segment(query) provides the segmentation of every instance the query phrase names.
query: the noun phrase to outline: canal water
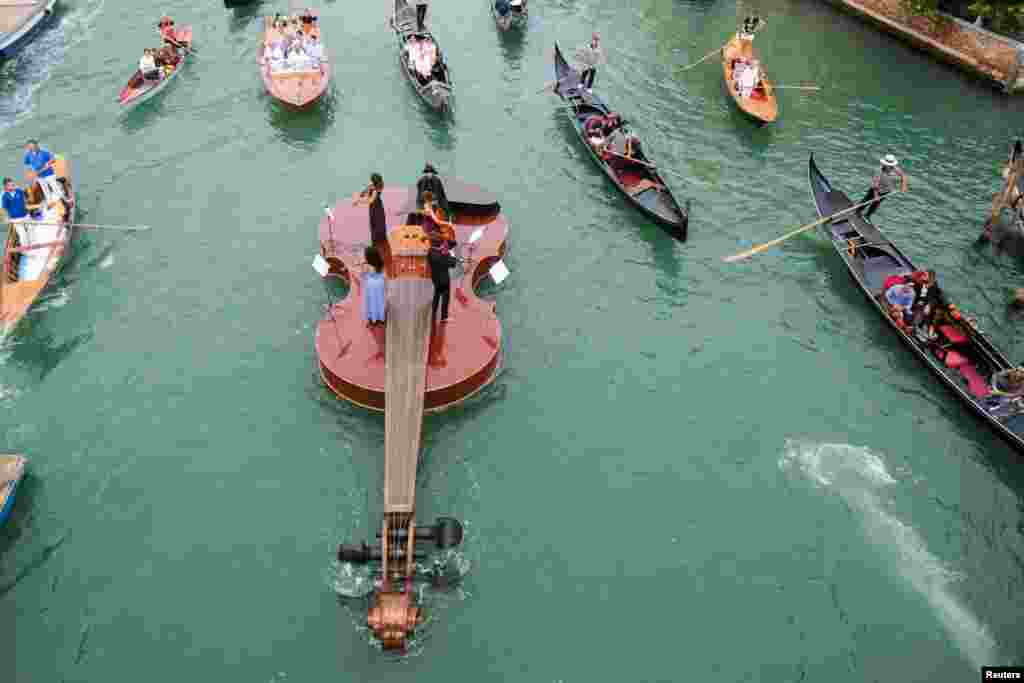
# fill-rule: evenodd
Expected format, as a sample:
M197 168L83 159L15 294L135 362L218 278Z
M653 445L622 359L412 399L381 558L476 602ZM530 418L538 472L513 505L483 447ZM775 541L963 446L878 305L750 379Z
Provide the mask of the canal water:
M19 177L22 142L32 136L75 161L86 223L153 226L150 232L91 231L79 236L72 261L23 327L0 347L0 451L25 452L32 461L13 516L0 533L0 657L9 681L662 681L965 681L984 665L1022 661L1023 471L1016 456L910 356L857 293L827 242L813 233L739 265L720 258L816 219L805 176L810 153L836 184L858 199L885 152L903 160L912 193L887 200L875 220L913 260L936 267L945 288L1013 359L1024 358L1019 319L1007 314L1004 297L1023 280L1024 265L973 245L1024 108L813 0L765 0L753 7L708 0L532 0L529 30L519 37L497 35L484 0L434 1L430 19L453 70L458 108L449 121L426 110L398 71L387 3L331 2L319 10L335 73L331 96L309 114L284 112L264 95L254 59L263 14L286 8L272 3L231 10L217 2L66 0L54 25L0 75L0 166ZM506 332L505 370L489 390L463 407L426 419L418 501L423 522L447 514L467 521L461 585L423 593L429 619L407 656L391 657L370 646L363 602L346 596L359 582L331 559L337 543L370 540L381 513L383 419L337 401L318 382L312 337L325 304L343 291L325 287L311 267L323 204L351 194L376 170L391 184L412 184L424 162L498 193L511 226L508 281L488 288ZM625 204L581 149L555 98L536 92L552 79L551 46L576 47L599 29L610 55L595 88L637 128L679 198L693 200L689 243L677 243ZM715 60L683 73L678 69L721 45L750 9L768 19L756 43L777 84L820 84L822 91L781 90L779 123L756 130L728 102ZM161 99L119 118L115 96L155 34L161 11L193 27L199 56Z

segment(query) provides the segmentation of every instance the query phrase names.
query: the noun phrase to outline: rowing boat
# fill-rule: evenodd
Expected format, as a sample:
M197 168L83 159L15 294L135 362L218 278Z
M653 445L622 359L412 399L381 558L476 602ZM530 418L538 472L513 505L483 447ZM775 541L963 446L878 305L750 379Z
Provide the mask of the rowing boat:
M14 57L17 53L29 43L38 30L42 28L54 15L54 11L57 0L22 0L18 2L4 3L0 4L0 61Z
M11 514L18 485L23 478L25 471L26 459L20 455L0 455L0 527L4 524Z
M331 75L331 69L327 49L322 47L322 56L307 68L293 69L284 67L272 68L271 60L265 57L265 48L285 38L281 31L273 27L274 18L269 16L265 18L263 35L259 47L258 61L260 65L262 78L268 93L278 101L288 106L301 109L310 106L319 100L328 87ZM318 21L304 29L307 34L315 36L318 41L322 40Z
M141 71L136 70L120 93L118 99L122 112L130 111L144 102L151 100L166 89L181 73L192 50L184 50L180 48L173 48L178 56L177 64L164 66L162 78L155 80L147 80L143 78ZM184 27L175 31L175 39L179 42L190 47L192 42L192 27Z
M927 340L899 325L889 314L882 297L884 284L889 278L914 272L917 268L881 231L858 213L848 213L843 217L823 225L823 229L858 287L905 345L970 408L991 426L1018 451L1024 452L1024 400L1001 393L991 388L994 373L1010 369L1013 365L973 324L962 320L938 325L938 339ZM818 168L812 155L809 162L809 182L819 217L829 216L854 205L846 194L833 188Z
M54 201L44 208L41 218L8 225L0 277L0 338L11 332L43 292L53 275L58 271L69 251L73 230L68 224L74 222L77 208L76 189L70 161L57 154L54 160L55 175L61 180L67 200ZM42 193L36 185L31 193ZM42 201L38 195L29 202Z
M582 87L579 73L567 63L556 42L554 55L555 91L566 104L565 110L578 137L594 161L622 193L628 201L662 226L675 238L683 241L687 239L689 207L681 208L655 167L641 152L635 159L630 160L614 156L606 158L597 152L590 143L585 132L586 121L594 116L605 116L612 112L610 108L594 94ZM624 123L621 128L624 134L629 134L628 124Z
M409 4L408 0L394 0L394 11L391 21L398 43L398 61L404 74L424 102L434 109L446 111L451 109L452 87L451 75L445 57L433 35L424 27L423 31L418 30L415 7ZM411 39L416 38L430 49L436 49L436 61L428 77L422 77L413 65L410 59Z
M528 22L528 17L527 0L486 0L489 5L497 27L501 30L506 31L514 28L519 29L525 28ZM505 9L504 15L500 10L499 5L503 5Z
M752 42L752 37L743 37L738 33L722 48L723 73L726 87L739 108L746 115L762 124L774 122L778 115L778 108L775 89L764 73L764 67L760 65L762 88L755 88L750 97L743 97L738 90L733 76L735 60L742 59L761 62Z

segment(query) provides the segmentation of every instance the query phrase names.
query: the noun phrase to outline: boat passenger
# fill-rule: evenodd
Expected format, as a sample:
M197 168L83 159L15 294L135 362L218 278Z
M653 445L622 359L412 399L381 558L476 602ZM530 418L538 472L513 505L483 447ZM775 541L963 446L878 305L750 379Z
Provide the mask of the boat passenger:
M29 176L33 177L48 201L51 197L64 198L64 194L53 169L54 157L47 149L41 148L36 140L32 139L26 143L26 151L24 162Z
M495 10L499 16L504 17L508 15L511 10L511 4L509 0L495 0L494 4Z
M869 219L885 197L899 186L901 192L906 192L908 188L908 182L906 174L899 165L897 158L893 154L888 154L880 160L880 172L873 179L872 186L867 192L860 203L865 203L873 198L877 200L867 206L865 211L863 206L859 211L865 219Z
M605 119L603 116L594 114L586 119L583 126L584 133L589 137L594 136L600 136L605 128Z
M447 243L448 248L454 248L457 244L454 238L455 234L454 224L446 221L441 209L434 204L434 197L432 192L426 191L423 196L423 223L424 231L429 235L438 237Z
M303 49L311 61L313 68L320 69L320 63L323 57L323 49L322 45L315 34L310 34L303 45Z
M367 246L364 252L365 261L373 269L363 275L363 303L364 315L368 326L372 326L385 323L386 315L386 280L383 272L384 262L377 248L373 246Z
M749 98L752 94L757 82L757 74L755 66L751 65L741 71L738 81L738 89L740 97Z
M626 134L624 156L630 159L643 160L643 154L640 139L634 133L630 132Z
M3 194L0 204L7 215L8 222L16 224L23 222L29 219L29 211L37 208L41 205L28 203L28 199L25 190L16 186L12 178L3 178Z
M163 72L158 67L155 56L155 51L150 48L146 48L142 57L139 63L139 69L144 80L159 80Z
M915 294L913 286L909 284L897 284L888 288L884 293L884 297L889 306L889 313L901 328L905 328L910 320L910 314L915 298Z
M318 19L316 15L314 15L312 9L308 8L299 17L304 33L311 34L315 26Z
M993 393L1000 395L1013 396L1020 396L1024 395L1024 368L1018 367L1014 367L994 373L991 380L991 385Z

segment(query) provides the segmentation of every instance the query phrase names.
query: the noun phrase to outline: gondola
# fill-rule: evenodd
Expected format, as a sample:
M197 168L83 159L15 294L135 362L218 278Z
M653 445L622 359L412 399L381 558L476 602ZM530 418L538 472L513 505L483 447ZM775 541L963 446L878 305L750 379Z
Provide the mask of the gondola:
M680 207L658 172L641 151L634 161L615 156L605 159L591 145L584 131L585 122L594 115L605 116L611 112L610 108L595 95L582 87L579 73L567 63L556 42L554 54L555 91L566 104L565 109L577 135L593 160L632 204L658 223L677 239L685 242L688 230L689 202L684 210ZM628 133L628 124L622 126L623 133Z
M748 97L742 97L736 87L733 73L735 60L742 59L761 61L752 43L753 37L742 37L738 32L725 46L722 51L723 73L726 88L740 110L756 122L763 124L774 122L778 115L778 106L774 87L766 76L762 76L760 86Z
M905 345L968 406L1019 452L1024 452L1024 398L1008 396L992 389L991 380L994 373L1012 368L1012 364L992 344L981 331L962 319L960 323L939 325L937 340L923 340L914 332L905 331L889 314L882 298L884 282L893 276L909 274L917 270L913 263L872 224L857 213L850 213L823 225L823 229L858 287ZM812 155L809 162L809 183L819 217L824 217L854 206L846 194L833 188L818 168Z
M394 0L394 11L391 21L398 43L398 59L401 69L420 97L432 108L446 112L451 109L452 89L451 75L445 57L433 35L424 27L423 31L418 30L415 7L406 0ZM436 61L428 78L423 79L410 63L410 41L414 37L436 48Z
M66 199L47 204L39 221L30 220L8 227L0 269L0 339L13 330L46 288L51 278L59 269L69 252L77 208L75 180L73 176L70 161L60 155L55 155L54 170L63 187ZM41 191L36 185L32 191L31 203L44 202Z
M0 455L0 527L6 522L10 515L14 504L15 496L18 486L24 476L26 460L22 455Z
M122 113L126 113L141 104L152 99L169 87L172 82L180 75L191 53L189 49L174 48L179 60L172 66L165 66L163 76L158 80L147 80L143 78L141 71L136 70L119 94L118 99ZM175 40L191 48L192 38L192 27L185 27L175 31Z
M503 31L525 28L528 22L528 13L527 0L486 0L489 5L497 27Z
M276 41L283 40L284 36L274 25L274 17L266 16L264 23L264 28L258 48L258 61L263 82L268 93L279 102L293 109L304 109L316 103L326 91L331 78L331 68L327 49L322 47L322 54L319 60L312 61L295 69L290 68L285 65L274 65L265 55L266 49ZM314 35L318 41L323 41L318 20L305 29L309 35Z

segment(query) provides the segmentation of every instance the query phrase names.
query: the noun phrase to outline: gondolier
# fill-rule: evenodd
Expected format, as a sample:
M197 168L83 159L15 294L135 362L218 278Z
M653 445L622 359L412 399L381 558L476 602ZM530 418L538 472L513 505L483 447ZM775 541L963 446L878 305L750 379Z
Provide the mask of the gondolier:
M588 89L592 89L596 74L596 67L605 63L605 56L602 48L600 44L600 36L598 32L593 32L591 40L589 44L579 49L576 56L581 66L581 71L580 78L582 86Z
M872 185L860 203L864 203L876 197L876 200L868 206L866 211L862 214L865 219L869 218L878 207L887 194L891 193L899 186L901 192L906 192L908 188L907 176L900 166L898 161L894 155L888 154L880 160L880 173L874 177Z
M425 21L429 0L416 0L417 29L421 32L425 30Z

